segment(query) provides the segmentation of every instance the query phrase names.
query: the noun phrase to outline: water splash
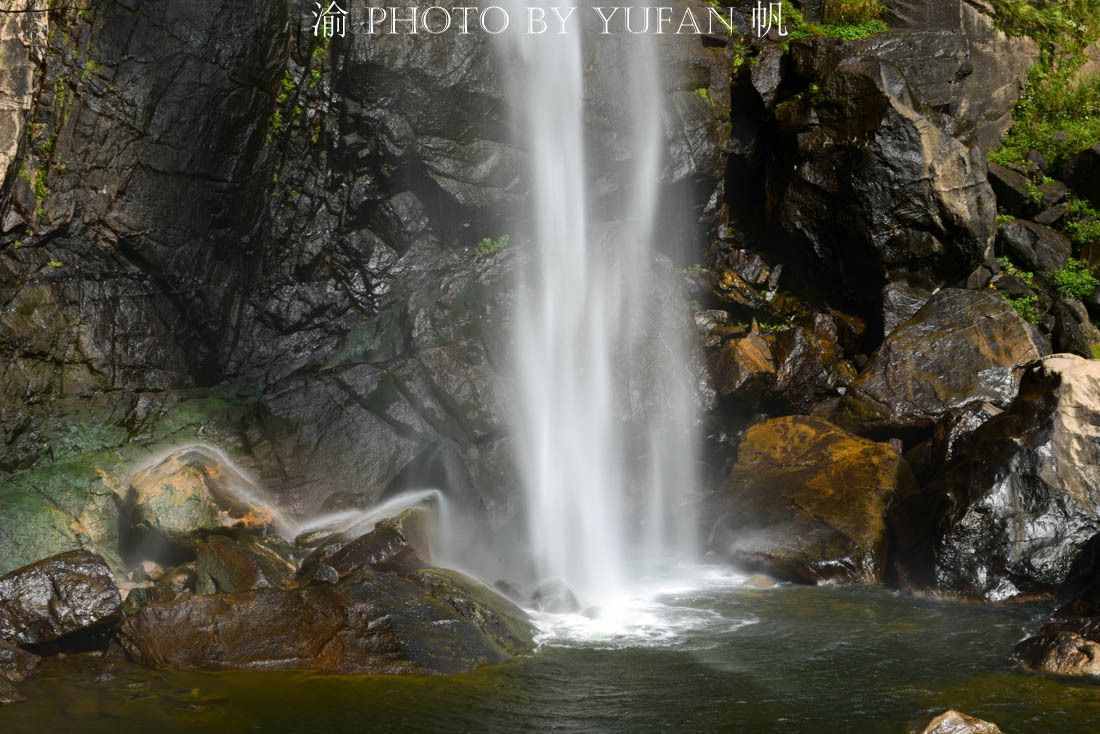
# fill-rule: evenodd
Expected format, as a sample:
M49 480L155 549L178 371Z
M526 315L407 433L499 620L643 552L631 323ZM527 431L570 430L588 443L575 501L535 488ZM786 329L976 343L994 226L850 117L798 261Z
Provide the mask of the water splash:
M509 95L522 141L529 147L534 251L518 275L513 364L519 390L513 418L533 552L542 576L562 578L587 600L621 597L652 564L693 554L695 523L687 497L695 488L695 422L684 325L676 323L676 305L656 295L670 290L655 264L654 226L663 143L659 107L653 98L663 87L654 39L640 35L619 42L619 57L608 72L626 78L602 83L624 94L617 122L631 162L612 171L597 171L586 155L585 102L586 66L584 38L599 44L604 38L575 31L529 36L518 32L497 37L503 64L514 72ZM625 195L624 209L607 222L593 212L596 176L616 176Z
M694 566L677 568L677 574L666 574L653 578L636 579L631 588L613 596L604 595L601 606L578 613L558 614L527 610L538 630L535 642L540 645L605 649L671 647L689 649L694 645L693 638L701 634L728 633L760 621L752 615L733 617L699 604L699 600L715 593L737 589L744 584L746 577L727 568Z

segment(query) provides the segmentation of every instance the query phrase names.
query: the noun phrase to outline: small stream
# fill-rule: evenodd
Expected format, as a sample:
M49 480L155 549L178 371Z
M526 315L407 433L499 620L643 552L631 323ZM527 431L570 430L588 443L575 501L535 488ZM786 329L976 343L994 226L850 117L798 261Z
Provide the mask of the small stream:
M624 628L578 615L539 619L543 641L538 653L512 663L461 676L428 678L340 677L290 673L161 673L89 656L49 661L21 689L30 701L0 708L0 731L12 734L55 732L254 732L326 734L340 732L714 732L903 732L949 706L998 723L1007 733L1096 732L1100 722L1100 682L1056 679L1017 671L1008 660L1012 645L1037 625L1046 610L1036 606L991 606L910 598L883 589L783 587L755 590L719 574L692 579L692 588L658 588L658 597L625 600L632 626Z

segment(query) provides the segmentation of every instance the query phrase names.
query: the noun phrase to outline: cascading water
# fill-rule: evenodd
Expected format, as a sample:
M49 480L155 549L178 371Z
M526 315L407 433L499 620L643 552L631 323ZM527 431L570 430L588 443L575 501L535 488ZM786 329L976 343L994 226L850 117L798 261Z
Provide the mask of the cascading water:
M532 549L541 576L565 579L584 599L601 601L622 593L656 564L689 557L694 549L694 520L687 499L694 487L695 442L686 330L669 277L662 278L653 243L662 143L659 97L662 86L654 39L642 35L615 42L614 74L627 79L601 80L624 95L615 122L629 162L612 167L594 163L597 156L586 156L586 87L599 73L586 58L587 46L607 39L582 32L575 15L567 31L531 35L520 31L499 37L504 66L513 70L510 98L521 139L530 152L532 250L520 269L515 320L515 375L519 395L513 415L520 471L528 503ZM621 212L595 211L595 178L613 178L624 193ZM515 4L512 17L522 18L527 6Z

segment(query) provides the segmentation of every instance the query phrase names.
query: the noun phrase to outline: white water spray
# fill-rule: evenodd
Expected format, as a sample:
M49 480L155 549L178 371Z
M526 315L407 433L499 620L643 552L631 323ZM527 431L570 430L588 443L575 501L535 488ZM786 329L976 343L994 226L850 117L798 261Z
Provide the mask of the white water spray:
M655 264L653 236L661 161L660 70L653 38L640 35L620 42L621 53L607 73L621 77L610 84L624 93L618 124L631 162L618 171L597 171L586 155L585 105L586 43L601 43L608 38L572 32L537 35L505 34L499 38L502 61L515 75L509 94L522 139L529 146L534 250L518 280L514 370L519 391L514 420L520 470L528 503L532 548L542 576L562 578L586 599L598 601L621 595L655 563L682 560L694 550L694 521L687 498L695 486L694 420L684 323L678 323L675 301ZM594 208L594 176L623 178L616 183L626 192L623 210L610 221Z

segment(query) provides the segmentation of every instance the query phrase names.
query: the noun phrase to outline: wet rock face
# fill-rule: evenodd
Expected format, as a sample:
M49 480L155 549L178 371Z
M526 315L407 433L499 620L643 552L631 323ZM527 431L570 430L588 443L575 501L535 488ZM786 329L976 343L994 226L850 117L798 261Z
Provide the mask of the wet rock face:
M278 588L288 586L296 571L290 547L276 539L260 537L245 537L239 538L218 534L212 534L195 541L195 593L237 592L263 588Z
M409 572L426 566L425 562L420 558L401 532L394 527L383 525L362 536L349 541L335 538L319 547L303 562L300 575L305 578L344 578L362 568L385 571Z
M934 718L922 729L920 734L1002 734L1002 730L997 725L987 721L981 720L958 711L950 710Z
M520 609L471 580L451 571L424 569L405 576L366 571L338 585L321 584L287 590L263 590L205 596L183 596L173 601L149 604L124 622L118 637L130 657L152 667L180 669L296 669L335 673L456 673L531 650L533 630Z
M48 27L48 14L43 10L35 12L37 7L32 0L17 0L0 19L0 52L5 62L5 73L0 83L0 152L0 183L7 181L17 156L32 105L35 86L36 64L42 60ZM18 218L12 217L1 224L0 229L7 231L16 225Z
M915 315L892 331L864 371L860 373L838 417L843 424L867 430L903 431L907 429L928 429L950 411L974 402L987 402L1004 407L1015 397L1019 382L1017 367L1040 357L1027 325L1003 298L992 292L944 289L933 295Z
M795 416L773 419L753 426L745 433L727 483L728 513L717 520L711 533L710 546L717 554L748 570L760 570L782 579L811 583L833 579L873 582L884 572L887 549L886 509L894 497L912 493L916 488L909 469L895 447L862 439L818 418Z
M994 231L995 199L987 181L983 155L958 141L919 111L906 77L876 41L843 44L820 41L793 44L788 90L805 90L776 104L771 134L777 139L765 149L746 148L759 158L744 161L745 166L766 179L767 224L783 228L792 241L779 247L803 258L816 283L831 282L843 289L840 294L856 302L875 303L885 282L909 276L921 287L933 287L960 279L989 252Z
M110 570L101 558L85 551L72 551L27 566L0 577L0 639L15 642L21 645L35 645L53 642L61 638L114 620L120 611L121 599Z
M1019 396L1005 412L992 418L956 446L955 457L945 470L944 514L935 554L935 581L941 588L997 600L1022 592L1053 591L1068 577L1071 565L1086 542L1100 531L1100 443L1093 417L1100 412L1100 366L1095 362L1070 355L1053 355L1029 367L1024 375Z

